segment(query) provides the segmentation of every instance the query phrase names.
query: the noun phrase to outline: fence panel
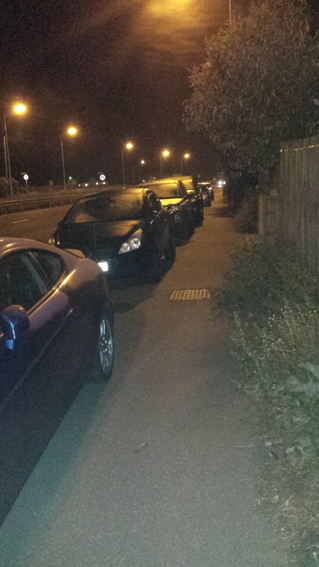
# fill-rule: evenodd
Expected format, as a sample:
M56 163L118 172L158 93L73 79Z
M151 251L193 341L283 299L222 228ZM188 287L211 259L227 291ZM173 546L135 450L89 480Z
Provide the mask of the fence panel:
M319 156L319 135L308 139L284 142L281 144L280 151L279 196L280 201L279 224L281 234L287 237L295 244L298 251L306 261L309 268L318 276L319 272Z

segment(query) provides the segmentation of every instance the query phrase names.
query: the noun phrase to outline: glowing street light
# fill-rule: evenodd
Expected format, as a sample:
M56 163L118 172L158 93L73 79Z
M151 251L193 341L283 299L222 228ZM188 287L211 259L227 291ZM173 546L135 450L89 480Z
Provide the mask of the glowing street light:
M19 103L15 105L13 109L16 114L24 114L26 112L27 108L24 104L20 103Z
M4 130L5 134L4 139L4 148L5 160L6 176L7 180L9 177L10 196L13 197L13 189L12 184L11 167L9 147L7 127L6 112L5 114L5 110L3 115L4 123ZM26 112L27 108L24 104L20 103L15 105L13 108L13 112L20 115Z
M141 165L145 165L145 160L141 160L140 164L141 162Z
M123 188L126 188L125 171L124 152L125 150L129 151L133 149L134 148L134 144L132 142L128 142L123 146L121 154L122 162L122 174L123 184Z
M77 128L73 127L69 127L67 131L67 133L71 136L73 136L77 134L78 132Z
M65 163L64 152L63 137L63 133L61 133L60 138L61 148L62 164L63 172L63 176L64 190L66 190L66 182ZM73 137L73 136L77 135L78 131L78 129L73 126L70 126L67 130L66 132L68 135Z
M163 167L162 160L163 158L167 158L170 154L170 151L166 149L162 151L160 155L160 177L164 176L163 175Z
M190 155L189 153L185 153L181 159L181 175L183 175L183 161L186 160L190 159Z

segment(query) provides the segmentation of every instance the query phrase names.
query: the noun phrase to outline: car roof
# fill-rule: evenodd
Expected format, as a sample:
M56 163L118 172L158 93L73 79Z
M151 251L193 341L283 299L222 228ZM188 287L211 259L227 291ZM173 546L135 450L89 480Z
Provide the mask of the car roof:
M53 248L52 245L47 244L43 242L31 239L24 238L6 237L0 237L0 255L1 255L9 251L15 251L23 249L37 248L50 251L52 252Z
M153 180L148 181L150 182L144 182L140 184L140 187L147 187L153 185L166 184L170 183L174 183L178 184L178 178L172 178L164 178Z
M147 194L146 188L140 186L138 187L120 188L108 189L95 193L86 195L81 197L77 202L87 199L93 198L91 199L107 197L111 195L119 195L130 194L134 195L143 194Z

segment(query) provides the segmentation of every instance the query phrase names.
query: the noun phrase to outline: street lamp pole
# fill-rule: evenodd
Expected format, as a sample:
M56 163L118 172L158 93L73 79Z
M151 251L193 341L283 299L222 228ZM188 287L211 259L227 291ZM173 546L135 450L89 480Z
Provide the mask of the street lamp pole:
M5 177L8 178L8 173L7 156L6 139L4 135L3 138L4 151L5 163Z
M4 139L5 161L6 170L6 174L7 180L9 177L10 196L13 197L13 191L12 180L11 167L9 147L7 127L6 113L4 109L3 117L4 123L4 130L5 134ZM24 114L27 109L24 104L19 103L14 105L13 110L18 115Z
M162 160L163 156L165 158L169 156L170 154L171 153L167 150L165 150L161 152L160 157L160 177L164 176L163 175L163 165Z
M64 189L66 192L66 181L65 164L64 151L63 138L62 133L60 137L61 149L62 162L63 176L63 181Z
M125 170L124 151L125 149L130 150L134 148L134 146L131 142L127 142L124 147L122 147L121 157L122 159L122 172L123 188L126 188Z
M231 0L229 0L229 21L231 24L232 16L232 9Z
M126 187L125 182L125 173L124 156L124 151L123 149L121 153L122 163L122 174L123 188L125 188Z
M63 180L64 190L66 190L66 181L65 162L64 151L63 136L63 132L61 132L60 136L61 152L62 162L63 176ZM77 135L78 131L78 129L73 126L70 126L67 131L68 136L73 136Z
M183 175L183 162L184 158L186 160L190 158L190 154L187 153L183 155L181 159L181 175Z
M11 175L11 167L9 150L8 137L7 128L6 115L4 111L4 124L5 138L4 142L5 150L6 172L6 176L8 178L9 176L9 181L10 193L11 199L13 196L12 178Z

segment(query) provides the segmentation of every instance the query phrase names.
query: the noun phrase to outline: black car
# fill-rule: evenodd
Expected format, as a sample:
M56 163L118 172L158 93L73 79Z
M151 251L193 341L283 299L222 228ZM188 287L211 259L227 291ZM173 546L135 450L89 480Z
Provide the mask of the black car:
M56 230L50 242L61 248L81 250L85 256L90 258L97 262L108 277L119 277L129 275L133 273L144 274L156 281L161 275L161 259L164 255L166 260L172 263L175 259L175 241L170 217L165 211L155 193L147 188L129 188L108 190L81 198L70 209L63 220L59 222Z
M165 210L169 212L173 221L175 234L177 238L188 239L194 233L195 227L194 210L192 200L192 196L188 194L184 185L177 178L165 178L154 181L146 182L140 185L140 187L147 187L155 192Z
M204 218L204 214L203 210L204 202L202 192L200 187L197 182L195 177L190 177L185 176L179 177L180 183L184 186L191 201L193 209L193 213L196 227L201 226Z
M209 182L199 182L198 185L202 192L203 196L203 200L204 206L211 206L211 201L215 200L214 199L214 191L213 184Z

